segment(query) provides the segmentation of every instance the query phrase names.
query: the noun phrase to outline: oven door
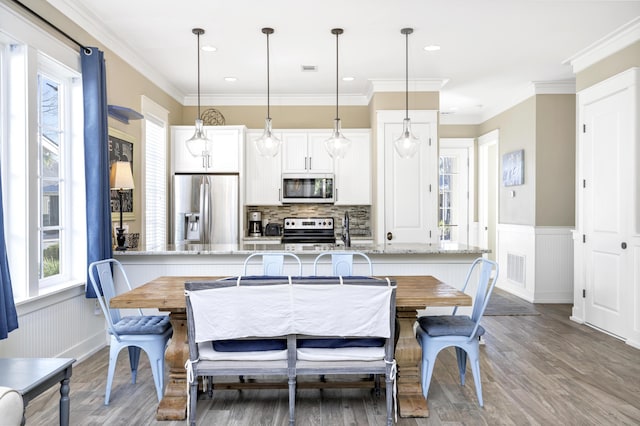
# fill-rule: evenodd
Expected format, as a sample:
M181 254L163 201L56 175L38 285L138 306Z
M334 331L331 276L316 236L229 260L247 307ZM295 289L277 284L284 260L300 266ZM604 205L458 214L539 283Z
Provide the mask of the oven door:
M283 203L334 203L334 181L335 179L333 174L282 174L282 199Z

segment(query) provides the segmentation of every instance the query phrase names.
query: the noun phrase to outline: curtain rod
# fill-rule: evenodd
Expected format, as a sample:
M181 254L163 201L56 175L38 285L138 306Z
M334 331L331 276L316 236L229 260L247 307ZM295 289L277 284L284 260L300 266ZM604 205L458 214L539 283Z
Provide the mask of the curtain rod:
M17 0L12 0L24 9L44 22L54 29L69 40L87 52L92 51L90 49L79 42L62 30L53 24L36 12L21 2Z

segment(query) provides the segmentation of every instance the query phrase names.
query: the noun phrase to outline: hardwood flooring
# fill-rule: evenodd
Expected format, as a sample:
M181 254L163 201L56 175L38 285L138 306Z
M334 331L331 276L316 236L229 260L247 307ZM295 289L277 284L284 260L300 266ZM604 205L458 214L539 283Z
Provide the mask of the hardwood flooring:
M539 316L492 316L483 318L486 344L481 349L481 370L485 408L477 406L472 374L468 368L466 386L459 385L454 351L442 351L436 365L429 395L430 418L399 418L397 425L640 425L640 351L608 335L570 321L571 305L537 305ZM159 422L155 420L156 397L147 357L142 355L137 385L131 384L126 353L121 351L109 406L103 406L108 353L107 347L74 368L71 383L71 425L183 425L187 422ZM377 397L368 389L299 389L297 395L297 425L383 425L385 418L384 395ZM212 400L204 396L199 400L197 420L199 425L288 425L287 391L283 389L223 390L215 392ZM30 403L26 411L27 426L57 425L59 392L53 388Z

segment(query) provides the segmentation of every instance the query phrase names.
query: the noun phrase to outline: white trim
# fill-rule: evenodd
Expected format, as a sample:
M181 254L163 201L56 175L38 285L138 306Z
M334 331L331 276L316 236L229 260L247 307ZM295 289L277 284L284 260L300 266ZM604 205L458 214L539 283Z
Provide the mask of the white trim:
M493 130L488 132L482 135L478 138L478 146L480 146L491 143L495 141L497 142L499 139L499 129L495 129Z
M439 92L447 83L450 80L445 78L443 79L412 79L408 80L409 92ZM404 79L369 79L371 92L373 93L380 92L405 92L407 83Z
M640 39L640 17L635 17L631 21L615 30L599 40L562 62L562 63L571 65L573 72L576 73L580 72L601 60L634 43Z

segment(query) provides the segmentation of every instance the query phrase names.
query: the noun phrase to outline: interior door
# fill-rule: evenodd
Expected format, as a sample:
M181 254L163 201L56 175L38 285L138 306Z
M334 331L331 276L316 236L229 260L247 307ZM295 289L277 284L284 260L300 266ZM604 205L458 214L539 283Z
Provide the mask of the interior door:
M497 253L497 239L498 207L498 179L499 173L498 150L498 131L479 137L478 168L478 218L479 226L478 245L483 248L487 248L491 250L487 257L494 261L498 258Z
M428 123L412 121L412 133L421 140L419 150L412 158L401 158L395 151L393 142L402 132L402 123L387 123L384 128L385 153L385 244L410 243L427 243L436 242L438 238L437 225L437 189L435 179L430 176L437 176L437 149L432 138L430 147L429 141L434 123Z
M625 336L626 321L632 317L626 311L626 301L633 293L631 276L626 272L630 255L625 242L629 232L630 212L634 211L633 202L633 172L634 168L632 138L630 132L632 126L629 106L628 91L620 91L599 99L584 106L584 126L581 130L581 163L584 169L582 188L584 199L583 214L586 279L585 321L590 324L614 334Z
M468 244L469 240L470 189L469 170L469 147L457 147L453 140L450 144L448 139L440 139L439 166L439 213L438 217L439 237L441 241Z

